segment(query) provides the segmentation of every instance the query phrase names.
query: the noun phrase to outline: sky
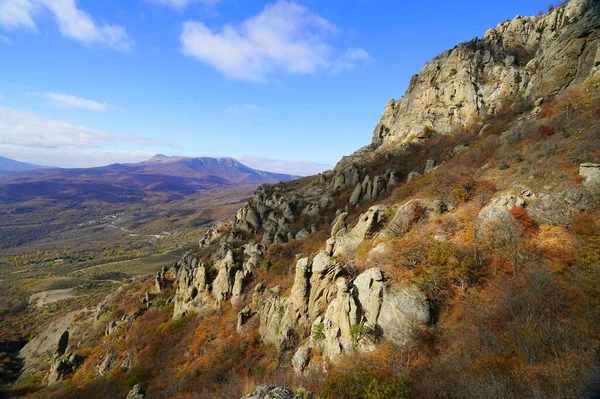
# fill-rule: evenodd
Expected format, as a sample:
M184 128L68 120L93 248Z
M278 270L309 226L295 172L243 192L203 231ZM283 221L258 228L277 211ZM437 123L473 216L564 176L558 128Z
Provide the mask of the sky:
M411 78L435 55L475 36L482 37L487 29L518 15L533 15L547 8L548 0L505 0L497 3L478 0L433 1L379 0L126 0L0 0L0 155L26 162L63 167L84 167L146 160L156 154L187 156L232 156L252 167L271 171L307 175L329 169L343 157L369 143L387 100L401 98Z

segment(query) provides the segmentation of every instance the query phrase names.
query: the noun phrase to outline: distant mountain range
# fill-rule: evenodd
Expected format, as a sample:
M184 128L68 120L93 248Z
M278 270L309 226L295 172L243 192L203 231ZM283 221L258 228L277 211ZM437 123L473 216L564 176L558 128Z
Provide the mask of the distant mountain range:
M62 199L77 200L98 200L112 202L135 202L144 198L158 195L162 198L178 197L207 190L243 186L257 186L261 184L295 180L296 176L261 171L250 168L231 158L208 158L169 157L164 155L157 155L150 160L132 164L114 164L102 167L70 169L58 168L46 168L11 160L7 158L1 158L0 170L4 172L0 177L0 201L4 203L17 202L33 198L42 197L58 200Z
M48 168L49 167L22 162L21 162L4 157L0 156L0 173L6 173L19 172L31 170Z

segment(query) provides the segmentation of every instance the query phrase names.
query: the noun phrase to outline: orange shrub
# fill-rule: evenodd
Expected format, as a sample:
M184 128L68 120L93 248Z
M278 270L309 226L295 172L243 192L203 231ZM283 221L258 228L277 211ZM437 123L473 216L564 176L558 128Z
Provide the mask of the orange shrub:
M538 226L534 219L530 217L526 209L522 207L516 206L511 208L509 212L519 223L523 228L525 232L532 232L537 230Z
M552 118L557 112L557 110L555 104L551 103L544 103L540 111L536 116L540 119Z
M556 132L555 129L547 125L543 125L538 128L538 132L540 135L547 136L552 136L557 133Z

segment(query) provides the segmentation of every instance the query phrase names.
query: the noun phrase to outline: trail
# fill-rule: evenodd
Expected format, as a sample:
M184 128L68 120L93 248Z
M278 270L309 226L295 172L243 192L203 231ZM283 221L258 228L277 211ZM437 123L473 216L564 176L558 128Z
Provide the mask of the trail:
M30 296L29 301L30 306L35 303L35 306L39 308L45 305L74 297L74 288L67 289L50 290L37 293Z

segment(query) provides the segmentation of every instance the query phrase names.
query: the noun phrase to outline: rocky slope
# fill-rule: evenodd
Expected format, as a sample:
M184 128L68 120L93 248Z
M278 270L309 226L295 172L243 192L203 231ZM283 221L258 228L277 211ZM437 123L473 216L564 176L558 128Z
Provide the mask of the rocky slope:
M597 78L600 2L589 0L575 0L540 17L517 17L487 32L483 39L465 43L435 58L413 79L403 100L388 103L371 145L342 160L333 171L291 182L265 185L228 221L209 230L195 249L142 286L141 308L118 313L110 308L128 296L116 296L85 319L105 324L104 337L83 367L101 376L119 376L117 369L135 370L130 365L161 352L164 343L155 344L146 336L135 339L145 325L152 337L163 331L188 332L172 344L178 356L178 373L199 379L233 358L236 374L229 380L221 374L213 379L222 390L229 381L255 375L250 370L272 367L272 376L289 369L294 381L308 381L325 374L324 397L374 397L347 391L351 389L408 397L404 376L412 376L419 397L574 397L587 390L599 335L594 326L600 315L591 304L598 299L596 243L600 194L600 146L600 84ZM44 362L51 361L47 382L54 382L77 369L79 363L60 344L54 356L47 349ZM296 397L289 389L263 385L247 398ZM170 391L160 382L153 382L157 395L192 391L182 381ZM555 375L572 375L574 381L561 385ZM352 363L353 371L342 368L352 358L376 367ZM33 351L32 342L23 350L26 357ZM521 106L515 97L534 107Z
M301 373L309 362L311 349L317 346L325 361L338 361L344 353L373 349L375 343L382 337L401 347L415 326L426 325L431 318L427 298L415 286L386 283L387 277L379 268L371 268L357 276L348 271L344 260L352 255L365 240L376 241L392 231L397 235L405 233L413 217L414 200L394 210L384 205L371 206L352 226L345 221L349 213L338 208L330 236L321 251L297 261L293 286L288 296L253 280L253 273L268 246L297 238L303 239L308 230L293 230L294 221L304 215L317 215L325 209L341 205L346 211L350 207L375 201L400 184L401 176L410 180L420 175L415 171L409 177L392 168L371 176L362 155L360 151L331 171L321 174L317 180L286 193L285 186L261 188L250 202L237 212L233 224L218 241L219 251L226 255L212 265L214 280L207 279L206 265L197 265L193 257L183 259L177 270L179 280L174 318L187 311L221 307L227 299L249 305L239 314L240 326L255 313L260 319L261 339L282 351L295 350L293 365ZM518 16L488 31L483 38L464 43L432 60L411 81L410 87L402 100L388 103L381 121L375 131L374 143L381 146L379 152L392 153L412 141L429 138L423 135L429 125L432 132L449 134L501 108L508 99L518 97L533 99L549 98L582 83L597 73L600 60L600 2L575 0L538 18ZM543 220L544 214L557 216L557 207L592 210L595 205L582 197L569 204L567 199L556 199L553 204L542 198L527 198L527 194L518 196L510 194L496 198L480 212L481 223L500 218L513 207L528 204L531 214ZM255 236L262 232L261 244L252 243L243 246L244 256L236 260L232 251L227 249L240 235ZM456 204L420 199L419 203L432 218L452 208ZM334 204L334 199L342 190L353 190L347 203ZM435 161L429 160L422 173L430 173L436 169Z

